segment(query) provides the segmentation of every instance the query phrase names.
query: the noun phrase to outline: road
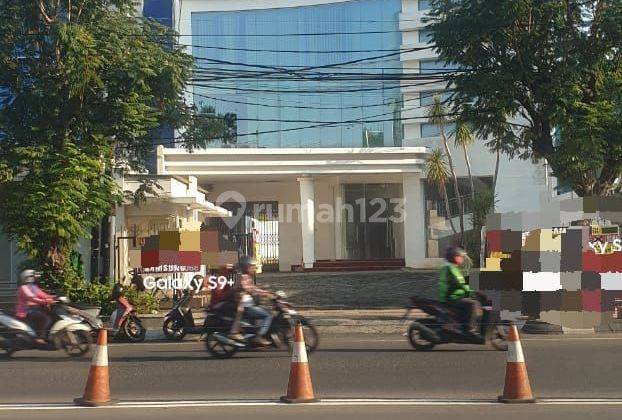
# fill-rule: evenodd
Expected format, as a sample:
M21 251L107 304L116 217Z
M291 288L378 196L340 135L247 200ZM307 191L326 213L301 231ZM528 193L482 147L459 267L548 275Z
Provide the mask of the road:
M301 418L332 417L338 413L344 418L369 418L374 413L394 412L406 416L414 412L429 413L463 413L466 417L497 413L503 409L509 418L520 418L526 409L535 416L543 409L554 418L573 418L574 414L599 412L599 418L608 418L608 413L622 413L622 405L601 404L573 406L569 400L561 405L514 407L488 405L503 389L506 354L481 346L454 345L442 346L429 353L418 353L411 350L404 338L398 335L344 334L322 337L321 348L309 358L316 396L327 400L356 398L419 399L414 401L403 400L403 405L368 406L369 402L345 406L328 405L302 408L270 405L285 392L290 361L285 351L264 351L241 353L231 360L215 360L206 355L200 342L171 343L109 344L110 377L113 397L126 401L169 401L171 406L180 401L213 400L260 400L257 407L209 407L210 418L220 418L217 413L243 416L245 412L264 412L272 418L280 418L299 411ZM524 336L523 343L534 395L543 399L568 398L622 398L621 357L622 335L587 335L583 336ZM42 403L67 403L82 394L89 367L89 358L70 360L61 353L23 352L0 362L1 404ZM169 409L124 408L124 418L148 418L157 418ZM83 410L22 411L20 416L29 418L28 413L37 413L37 418L72 418ZM192 418L208 408L182 406L174 409ZM15 412L0 407L0 418L15 418ZM456 406L461 399L478 406ZM112 413L110 409L88 413L91 419L97 413ZM440 400L447 401L441 406L427 406Z

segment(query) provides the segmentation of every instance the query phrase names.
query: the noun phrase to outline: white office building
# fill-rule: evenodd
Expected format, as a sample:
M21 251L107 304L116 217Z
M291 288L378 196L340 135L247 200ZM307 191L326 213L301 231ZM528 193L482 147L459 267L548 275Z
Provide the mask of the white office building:
M246 213L251 215L265 253L283 271L298 267L312 268L326 261L359 260L402 260L406 266L419 267L435 264L442 248L452 240L447 217L435 187L425 183L425 159L431 149L443 147L437 127L427 122L427 108L435 94L443 95L444 83L420 77L450 69L438 59L430 46L424 18L429 2L414 0L186 0L172 2L170 22L181 35L180 40L196 58L200 69L192 85L188 87L188 98L199 106L210 106L220 113L234 113L238 118L238 141L233 145L218 145L191 153L169 145L158 149L157 170L160 175L196 176L210 200L245 199ZM543 197L551 196L552 187L543 165L502 157L496 191L499 211L538 210ZM479 140L468 150L477 185L491 184L496 159ZM461 149L454 149L453 154L463 196L469 196L466 163ZM402 206L404 218L395 218L396 206ZM450 207L455 210L455 198Z

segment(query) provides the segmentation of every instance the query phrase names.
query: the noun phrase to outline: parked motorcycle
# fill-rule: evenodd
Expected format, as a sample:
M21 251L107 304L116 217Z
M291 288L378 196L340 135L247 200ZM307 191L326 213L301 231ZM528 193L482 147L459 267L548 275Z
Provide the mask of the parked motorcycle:
M250 320L242 319L241 329L246 339L242 342L232 340L228 336L235 314L235 308L227 302L222 302L207 313L202 333L206 334L205 343L207 351L215 358L229 358L235 355L239 350L247 350L255 347L251 340L256 334L258 327ZM266 336L274 348L288 347L293 344L293 328L299 321L303 328L307 352L312 352L317 348L319 340L317 331L310 320L298 314L291 304L285 300L286 294L280 290L271 301L273 313L273 320Z
M184 291L181 297L176 301L171 309L164 318L163 327L162 327L164 335L168 339L176 341L181 341L188 334L202 334L204 330L204 325L196 325L195 322L191 306L192 299L194 295L194 290L189 289Z
M503 351L507 350L507 338L509 322L500 320L498 313L494 313L486 298L483 294L477 293L476 297L481 303L483 311L480 323L479 337L464 331L461 320L462 314L457 309L438 301L414 296L410 298L410 304L407 308L406 318L413 309L419 309L427 313L428 317L412 322L408 329L407 335L410 343L415 350L422 351L432 350L438 344L454 343L490 345L497 350Z
M43 337L44 341L39 343L37 334L31 326L5 312L0 310L0 354L8 358L15 352L21 350L43 350L50 351L62 349L71 357L79 357L88 352L93 341L91 328L82 317L73 312L66 297L59 297L48 310L53 322L50 328Z
M141 342L145 340L146 334L146 330L138 316L134 308L128 300L123 295L123 288L120 284L116 284L113 289L112 296L112 300L116 301L117 307L110 316L111 334L117 339L126 340L132 342Z

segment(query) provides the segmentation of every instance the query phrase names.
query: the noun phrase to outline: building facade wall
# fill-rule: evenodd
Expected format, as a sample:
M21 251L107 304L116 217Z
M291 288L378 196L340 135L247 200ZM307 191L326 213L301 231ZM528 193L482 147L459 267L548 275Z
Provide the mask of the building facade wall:
M499 211L539 211L542 199L550 200L553 194L554 180L547 180L544 162L533 163L529 160L510 159L503 154L500 160L498 181L496 191ZM399 26L402 30L402 49L430 46L430 41L426 35L426 24L423 19L430 2L417 0L403 0ZM427 123L424 119L404 120L404 146L425 146L433 149L442 148L441 138L437 136L424 136L428 130L421 127ZM469 149L472 174L476 176L490 176L494 174L495 164L495 154L489 151L482 140L478 139ZM411 87L403 89L405 101L411 104L416 103L429 103L429 92L434 91L443 92L444 86L438 83ZM422 70L422 63L428 63L438 58L432 49L421 51L421 52L402 54L402 63L405 72ZM457 175L463 177L468 175L466 163L462 149L454 147L452 140L450 146ZM422 107L409 110L405 107L402 112L402 117L425 117L427 109ZM437 64L436 69L440 70L443 65Z
M186 0L182 2L176 0L173 9L176 30L181 34L180 41L198 60L202 72L240 68L239 64L254 64L292 68L342 62L351 58L378 55L382 49L399 52L370 65L373 71L404 74L431 74L452 69L439 60L431 45L424 18L430 1L412 0L294 0ZM214 106L217 112L233 112L240 116L238 147L365 147L364 139L373 138L366 146L423 146L434 149L443 147L436 128L427 122L427 111L433 94L440 93L447 97L444 83L435 83L431 80L401 81L397 90L393 81L381 81L390 93L374 97L376 102L399 104L394 120L367 127L363 124L297 131L297 127L312 124L304 121L349 120L343 112L351 106L351 94L333 96L315 95L268 94L267 89L299 89L305 85L298 82L269 84L264 81L247 82L241 82L194 83L189 89L188 99L198 105ZM496 192L498 211L538 211L542 201L551 200L554 181L548 179L543 163L509 158L501 155ZM215 182L213 192L238 188L251 201L273 200L299 205L298 183L282 181L265 188L262 181L236 184ZM316 259L343 258L343 237L339 238L340 227L328 227L315 223ZM281 270L300 262L301 235L300 227L284 224L279 228ZM469 149L472 176L492 178L496 157L479 138ZM301 40L299 36L283 37L270 34L329 32L351 32L378 32L353 37L340 44L330 37L311 36L319 41ZM315 184L316 213L318 204L330 202L340 184L317 180ZM463 151L450 144L456 172L459 177L466 177L468 173ZM365 110L351 118L363 120L373 119L374 108L367 108L371 103L364 93L357 102ZM331 50L360 50L358 55L328 54L321 56L304 50ZM385 9L367 17L367 11L383 4ZM301 103L312 105L308 108L286 106ZM346 83L348 87L354 82L335 82L335 88ZM317 83L318 89L326 88L327 82ZM321 111L312 108L316 106L329 109ZM298 53L276 53L289 50ZM383 133L376 138L374 130ZM364 88L366 82L356 85Z

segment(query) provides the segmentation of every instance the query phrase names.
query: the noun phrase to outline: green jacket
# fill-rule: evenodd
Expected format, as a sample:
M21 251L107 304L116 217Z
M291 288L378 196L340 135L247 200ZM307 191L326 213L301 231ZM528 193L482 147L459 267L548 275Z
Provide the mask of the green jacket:
M461 270L456 264L448 263L441 268L439 286L439 300L445 302L458 300L466 297L470 297L472 290L466 283Z

